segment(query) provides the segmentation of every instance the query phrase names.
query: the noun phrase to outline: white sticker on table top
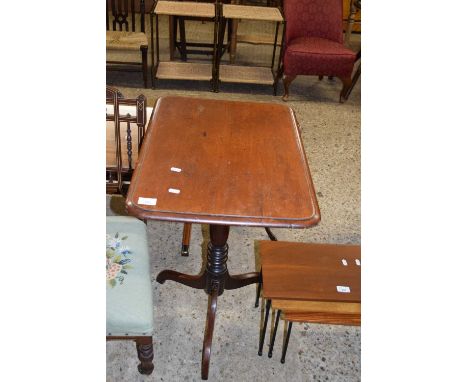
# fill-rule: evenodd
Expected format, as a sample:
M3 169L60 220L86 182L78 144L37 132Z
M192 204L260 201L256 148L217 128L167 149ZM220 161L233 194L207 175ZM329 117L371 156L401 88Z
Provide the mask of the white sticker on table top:
M360 267L361 263L359 259L355 259L355 262L358 267L359 265Z
M341 293L349 293L351 292L349 287L347 286L338 286L336 287L338 292Z
M155 198L149 198L139 197L138 200L138 204L145 205L150 205L155 206L157 202L157 199Z
M177 167L171 167L171 171L174 172L178 172L178 173L182 171L183 170Z
M168 192L176 194L179 194L180 192L180 190L178 189L170 188L169 187Z
M345 266L349 265L348 264L346 260L347 259L342 259L342 264Z

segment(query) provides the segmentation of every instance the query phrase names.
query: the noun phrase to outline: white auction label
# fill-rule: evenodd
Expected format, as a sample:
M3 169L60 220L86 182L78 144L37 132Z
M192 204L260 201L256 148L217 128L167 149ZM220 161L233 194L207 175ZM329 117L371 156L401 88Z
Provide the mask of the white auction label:
M350 293L350 288L347 286L338 286L336 287L338 292L343 293Z
M171 171L174 172L180 172L183 171L179 168L175 167L171 167Z
M176 194L179 194L180 192L180 190L178 189L170 188L169 187L168 192Z
M145 205L150 205L155 206L157 202L157 199L155 198L149 198L139 197L138 200L138 204Z

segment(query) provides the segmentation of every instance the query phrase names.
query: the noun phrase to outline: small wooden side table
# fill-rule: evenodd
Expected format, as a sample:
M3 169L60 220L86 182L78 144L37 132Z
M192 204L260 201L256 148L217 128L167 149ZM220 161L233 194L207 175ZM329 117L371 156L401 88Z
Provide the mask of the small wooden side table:
M251 6L231 4L223 4L221 10L221 14L218 38L218 51L217 68L218 80L222 82L245 83L251 83L269 85L273 86L275 96L281 58L278 62L276 71L274 67L277 49L279 29L280 25L284 23L284 18L280 8L274 7ZM230 39L231 49L231 63L235 54L237 27L236 21L243 19L246 20L265 21L274 22L276 26L275 31L271 64L270 66L221 65L221 47L223 43L227 20L234 20ZM285 27L281 39L279 57L282 53Z
M357 245L346 245L259 241L258 246L262 270L262 277L263 297L266 301L265 316L259 342L259 349L258 354L262 355L270 308L276 309L275 323L269 348L268 357L272 356L279 319L282 314L284 319L288 324L288 329L283 347L281 362L284 363L292 326L292 322L306 322L343 325L360 325L361 319L361 283L360 279L361 263L361 247Z
M313 226L319 222L320 214L310 173L294 113L288 106L278 104L227 101L172 96L158 99L143 142L138 165L133 175L126 202L128 212L141 219L210 224L210 241L208 245L206 265L201 275L188 275L166 269L156 277L159 284L171 280L196 289L204 289L208 296L208 304L202 358L202 379L208 378L211 349L218 297L226 290L237 289L260 281L259 273L255 272L239 275L230 275L227 267L229 225L272 227L304 228Z
M210 3L186 2L174 1L158 1L151 16L151 47L152 87L155 88L155 79L173 79L192 80L211 81L213 87L216 78L215 65L216 57L218 22L217 18L216 3ZM159 48L159 15L190 17L194 17L202 19L210 19L214 21L213 38L214 53L212 63L181 62L165 61L160 61ZM153 36L153 24L155 24L155 39ZM173 35L170 39L171 50L172 49ZM172 31L171 25L169 30Z

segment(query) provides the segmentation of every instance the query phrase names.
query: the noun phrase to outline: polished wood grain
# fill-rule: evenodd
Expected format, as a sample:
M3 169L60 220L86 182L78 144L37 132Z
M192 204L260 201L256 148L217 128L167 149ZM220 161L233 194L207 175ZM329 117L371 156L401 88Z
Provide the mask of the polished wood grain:
M265 299L342 302L361 302L360 266L356 265L356 259L360 261L360 246L350 245L319 244L286 242L260 241L258 245L261 260L263 283L263 295ZM350 293L341 293L337 291L337 286L346 286L350 288ZM342 260L346 260L347 266L343 265Z
M197 289L203 289L209 295L202 355L201 376L204 381L208 378L218 296L222 295L224 291L236 289L260 282L260 273L254 272L238 275L230 275L228 268L228 241L230 225L241 225L289 227L302 228L317 224L321 218L298 127L292 110L284 105L274 104L201 99L184 97L165 97L158 100L151 118L140 154L139 163L134 173L126 201L129 213L140 218L210 224L210 237L204 269L199 275L189 275L171 270L164 270L157 275L157 282L163 284L167 281L173 281ZM140 198L153 198L154 205L140 204Z
M321 217L294 113L289 107L279 104L225 101L171 96L159 99L149 124L140 156L140 162L133 176L127 199L127 207L130 213L140 218L199 223L301 228L317 224ZM157 199L156 206L137 204L140 197ZM172 172L171 167L181 168L182 172ZM170 193L169 189L181 190L178 194Z

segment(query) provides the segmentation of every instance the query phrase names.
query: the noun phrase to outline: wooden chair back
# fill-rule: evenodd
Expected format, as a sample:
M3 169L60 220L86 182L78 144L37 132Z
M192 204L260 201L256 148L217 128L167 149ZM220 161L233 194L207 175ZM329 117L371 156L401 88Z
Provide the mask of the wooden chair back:
M145 0L106 0L106 29L116 31L129 31L129 26L132 32L136 32L137 19L137 15L139 15L138 20L140 24L140 32L145 32ZM154 2L151 0L147 0L147 2Z
M133 172L135 161L142 143L145 131L145 127L147 122L146 97L141 95L134 99L125 99L119 91L111 87L106 87L106 193L111 194L118 193L125 196L128 189L129 183ZM122 113L122 105L126 109L131 108L131 112ZM126 142L126 148L122 148L122 142Z

